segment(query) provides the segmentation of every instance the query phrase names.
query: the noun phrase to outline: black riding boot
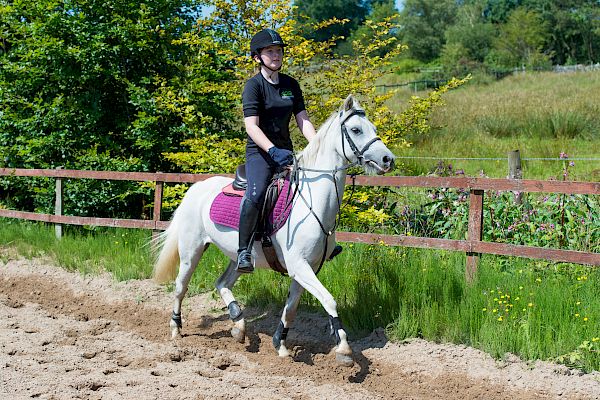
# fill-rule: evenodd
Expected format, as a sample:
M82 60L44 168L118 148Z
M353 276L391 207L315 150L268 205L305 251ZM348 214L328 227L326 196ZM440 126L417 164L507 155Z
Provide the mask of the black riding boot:
M254 269L251 258L252 240L259 217L260 211L253 202L244 197L242 200L240 213L239 236L239 241L237 265L237 271L244 273L251 273Z

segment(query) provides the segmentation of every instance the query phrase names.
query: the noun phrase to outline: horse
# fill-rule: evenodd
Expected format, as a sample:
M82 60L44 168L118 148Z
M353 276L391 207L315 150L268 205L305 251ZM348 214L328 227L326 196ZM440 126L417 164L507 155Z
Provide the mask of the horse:
M319 129L317 134L297 157L295 162L296 186L289 204L292 208L284 224L271 238L277 257L291 279L288 295L279 324L273 336L273 344L280 358L290 356L286 339L290 326L294 320L301 295L305 289L317 298L329 316L330 333L336 340L335 353L337 363L347 366L353 365L352 350L348 343L347 334L338 315L336 301L316 276L324 260L330 256L336 244L335 229L344 191L347 169L351 166L360 166L368 174L383 174L393 170L395 157L376 134L376 129L354 96L350 95ZM169 228L158 237L158 255L155 262L153 274L155 281L163 283L175 278L177 263L180 267L175 282L173 313L169 323L172 339L179 337L182 329L181 306L191 277L208 245L215 244L230 260L227 268L217 280L215 286L229 312L232 323L231 336L240 343L245 342L245 323L243 313L231 290L241 274L236 271L238 236L237 230L213 223L208 213L212 202L225 186L232 182L231 178L216 176L194 184L188 190L173 216ZM253 246L252 253L256 268L270 267L261 246Z

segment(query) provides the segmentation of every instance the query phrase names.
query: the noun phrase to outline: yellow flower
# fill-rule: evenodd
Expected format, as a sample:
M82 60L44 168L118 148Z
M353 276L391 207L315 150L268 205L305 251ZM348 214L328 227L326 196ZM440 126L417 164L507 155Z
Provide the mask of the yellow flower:
M482 311L485 311L483 312L487 311L487 308L483 308Z
M496 313L497 311L497 309L493 309L492 312L492 313Z
M536 278L535 282L536 281L537 282L541 282L542 281L541 278Z
M575 316L576 317L578 318L580 315L579 313L576 313Z
M594 337L593 339L592 337L592 342L595 342L600 341L600 337Z
M576 305L580 305L581 303L582 302L578 301L577 300Z
M587 316L586 318L585 316L583 319L584 322L587 322L588 320Z
M533 303L528 303L528 307L533 307Z
M503 319L503 317L501 316L500 317L499 316L497 320L499 321L502 321Z

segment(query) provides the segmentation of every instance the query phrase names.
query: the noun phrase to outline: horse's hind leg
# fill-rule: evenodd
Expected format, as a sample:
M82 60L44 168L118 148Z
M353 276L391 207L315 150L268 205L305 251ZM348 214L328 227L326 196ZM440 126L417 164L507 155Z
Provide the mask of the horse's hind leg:
M296 280L292 280L289 290L288 295L281 319L274 335L273 336L273 344L280 357L286 357L291 355L286 347L286 340L288 331L295 318L299 302L304 289Z
M175 281L175 289L174 291L175 299L172 316L170 321L171 335L172 340L180 336L182 327L181 308L183 300L188 289L189 282L201 258L209 243L195 242L179 242L180 261L179 272Z
M353 365L352 354L352 350L347 341L347 336L337 312L337 304L333 297L318 279L314 272L308 263L304 261L300 261L301 264L296 266L293 278L295 280L314 296L318 299L329 315L331 334L335 336L337 345L335 350L336 354L336 361L345 366L349 366ZM291 272L291 267L287 270Z
M233 324L231 331L233 338L240 343L243 343L245 339L245 322L243 317L243 313L239 305L235 299L231 290L237 280L241 274L236 269L236 261L230 260L229 264L226 270L218 279L215 286L229 312L230 318L232 320Z

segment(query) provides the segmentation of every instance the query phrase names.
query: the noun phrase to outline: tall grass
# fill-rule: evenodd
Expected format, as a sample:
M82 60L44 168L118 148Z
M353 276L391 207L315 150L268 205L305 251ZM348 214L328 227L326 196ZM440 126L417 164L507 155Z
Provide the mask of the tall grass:
M435 111L431 119L432 133L424 137L409 137L413 145L407 149L398 149L397 153L402 156L433 156L453 163L449 157L474 158L505 158L508 151L519 149L523 158L557 158L562 151L572 157L587 158L600 158L600 120L597 116L600 112L600 71L586 72L565 74L547 73L529 73L516 75L484 85L469 84L445 95L447 105ZM482 169L489 177L503 177L507 175L507 161L469 161L463 160L453 162L470 175L477 175ZM546 179L555 176L560 169L553 161L532 161L523 163L524 177L531 179ZM600 167L597 161L582 161L577 163L579 180L600 180ZM417 174L428 172L435 164L435 160L414 160L405 162L405 172ZM401 90L388 102L391 108L399 111L405 108L411 92Z
M479 348L497 357L511 351L524 359L551 359L589 371L600 370L600 270L596 268L504 257L483 256L475 283L467 285L464 278L464 255L460 253L378 246L346 244L345 251L334 260L325 264L318 277L335 297L342 319L355 339L377 327L386 327L389 335L398 340L411 337L420 337L435 341L461 343ZM0 247L10 248L27 257L47 257L68 269L89 273L109 271L119 280L150 277L151 259L147 248L143 246L150 237L149 231L107 229L67 235L60 241L56 241L53 230L45 225L1 219L0 224ZM252 274L243 276L235 287L236 296L247 305L268 306L282 310L290 280L271 271L259 270ZM225 268L228 260L212 245L203 258L190 284L190 294L212 290L215 281ZM306 293L302 296L301 308L323 312L315 298Z

